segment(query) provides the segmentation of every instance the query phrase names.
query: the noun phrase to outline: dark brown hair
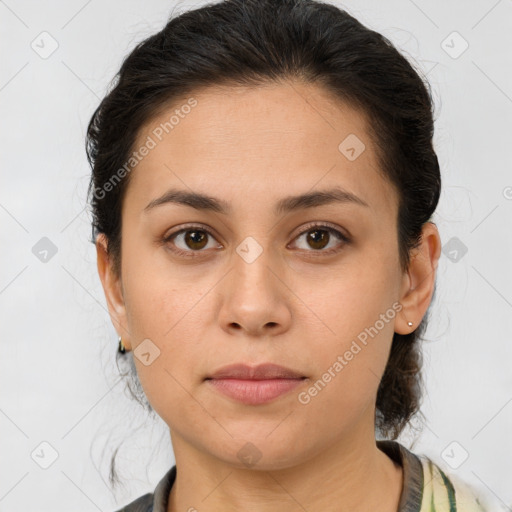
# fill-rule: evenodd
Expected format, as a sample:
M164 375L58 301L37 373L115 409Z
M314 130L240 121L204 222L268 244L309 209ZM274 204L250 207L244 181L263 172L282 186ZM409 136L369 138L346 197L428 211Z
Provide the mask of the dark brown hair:
M370 135L376 149L381 173L397 190L399 199L397 224L400 264L405 273L410 261L410 252L420 244L423 224L431 219L439 200L441 184L439 164L432 142L434 128L433 105L429 84L385 36L366 27L346 12L332 5L312 0L228 0L200 7L171 18L162 30L143 41L125 58L109 92L94 113L87 130L86 151L93 172L88 192L93 216L93 243L98 233L104 233L108 240L108 250L116 272L120 274L121 250L121 207L130 174L106 192L105 186L129 159L140 128L165 106L201 88L216 85L256 86L288 79L322 85L336 98L356 107L365 114ZM376 428L383 437L395 439L419 410L422 391L421 378L422 357L419 344L427 325L429 310L418 327L408 335L394 334L389 360L378 389L376 404ZM132 361L131 370L137 395L146 406L150 407L138 382ZM133 357L128 353L120 358Z

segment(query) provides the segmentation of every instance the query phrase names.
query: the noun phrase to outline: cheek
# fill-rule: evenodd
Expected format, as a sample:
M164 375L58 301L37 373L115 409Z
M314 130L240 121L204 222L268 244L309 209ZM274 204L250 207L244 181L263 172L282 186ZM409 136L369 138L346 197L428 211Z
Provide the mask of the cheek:
M189 317L190 313L194 314L194 310L201 307L202 299L215 284L214 277L204 278L205 270L199 270L193 265L181 264L174 262L164 248L149 240L149 235L127 233L123 241L123 284L125 291L125 301L130 329L139 339L147 337L163 340L172 335L174 331L190 322Z
M137 345L145 339L151 339L160 351L160 361L165 362L167 369L183 369L190 366L203 348L201 344L205 338L203 334L206 323L205 309L208 305L208 300L202 297L205 293L189 287L182 287L175 281L159 279L152 281L148 279L142 279L127 284L126 291L127 315L130 332L134 339L134 350L137 350Z
M344 325L341 321L336 325L338 336L327 339L315 346L314 351L310 351L311 360L316 371L307 388L297 396L298 407L305 407L310 420L319 428L323 422L328 421L337 426L333 432L338 432L357 424L361 418L375 403L377 390L386 365L393 333L389 322L380 330L372 326L360 330L354 323L343 332ZM355 335L349 335L349 328Z
M123 280L127 318L138 376L147 398L155 411L163 418L170 421L176 412L195 407L185 389L190 389L191 385L204 377L201 372L208 357L204 345L205 308L211 308L207 293L214 283L189 283L180 272L169 272L169 268L165 269L143 262L139 253L137 260L127 257L125 261L126 271ZM136 263L138 268L131 267Z
M329 340L327 346L341 349L345 344L370 328L384 315L384 324L379 321L377 328L385 338L392 334L396 312L392 305L397 303L396 297L400 279L394 268L394 261L389 261L381 254L379 259L375 253L370 259L362 253L358 253L341 265L328 269L321 269L315 279L310 276L294 281L294 291L302 303L299 308L303 317L296 320L312 330L315 325L319 337Z
M322 285L298 289L297 294L302 297L307 297L307 308L300 308L302 317L295 319L300 325L307 326L304 335L306 339L305 351L310 355L316 378L307 392L302 403L308 402L307 406L315 409L315 414L321 414L320 403L335 415L357 414L363 410L365 403L373 403L378 386L386 365L394 333L394 320L400 307L393 294L395 276L389 266L381 257L382 265L370 265L361 259L361 264L338 269L335 274L322 281Z
M125 302L130 330L136 337L135 345L139 339L148 338L161 339L185 313L193 300L194 290L183 282L183 276L179 269L172 271L172 266L156 253L163 253L163 248L152 248L149 242L137 244L127 236L123 256L123 287L125 291Z
M134 345L134 355L138 377L149 402L158 415L169 425L173 425L179 417L193 417L201 412L189 393L193 391L193 386L203 378L201 362L208 359L201 341L205 338L197 333L194 327L201 324L200 310L192 307L198 298L170 292L165 286L153 288L150 294L141 293L133 295L130 327L138 341Z

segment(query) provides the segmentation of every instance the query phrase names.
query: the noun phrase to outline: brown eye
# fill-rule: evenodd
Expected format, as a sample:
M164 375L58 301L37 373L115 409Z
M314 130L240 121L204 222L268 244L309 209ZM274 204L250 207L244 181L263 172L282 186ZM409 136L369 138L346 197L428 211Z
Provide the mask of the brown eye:
M319 229L316 229L308 231L306 239L307 243L314 249L323 249L328 243L330 238L330 234L328 230Z
M195 253L207 252L205 249L219 247L219 244L215 244L215 239L211 233L207 230L202 228L194 226L179 230L164 238L163 242L167 244L172 251L181 256L190 257L194 257L200 255Z
M207 240L208 235L204 231L194 230L187 230L184 237L184 241L188 248L196 250L202 249L206 246Z
M300 241L296 244L299 249L312 253L329 254L340 251L340 246L350 243L350 239L338 230L326 225L313 225L299 235L295 240Z

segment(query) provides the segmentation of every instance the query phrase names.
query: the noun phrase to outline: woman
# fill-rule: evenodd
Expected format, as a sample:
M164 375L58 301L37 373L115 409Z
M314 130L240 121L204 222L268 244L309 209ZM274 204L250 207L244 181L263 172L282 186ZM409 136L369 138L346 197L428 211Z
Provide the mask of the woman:
M93 171L90 193L99 272L113 323L119 334L119 357L131 357L149 405L168 425L176 462L154 490L123 508L126 512L324 510L402 512L486 510L475 491L423 456L416 455L394 440L419 410L421 395L421 341L434 291L441 241L432 217L440 197L440 171L433 145L432 99L423 80L388 40L334 6L308 0L254 1L233 0L205 6L170 20L163 30L139 44L123 63L115 85L97 109L88 127L87 150Z

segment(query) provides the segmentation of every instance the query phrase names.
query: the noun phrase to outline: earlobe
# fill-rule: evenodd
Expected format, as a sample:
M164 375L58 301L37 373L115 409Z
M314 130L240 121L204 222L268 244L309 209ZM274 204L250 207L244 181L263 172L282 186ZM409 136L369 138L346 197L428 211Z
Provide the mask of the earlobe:
M408 270L403 277L400 301L403 307L395 323L395 331L399 334L409 334L420 324L430 304L434 291L437 267L441 251L441 240L436 225L430 222L424 224L420 246L413 251ZM413 322L413 327L409 326L407 322Z
M108 252L108 239L103 233L99 233L96 240L97 262L97 267L99 275L105 295L110 317L115 328L122 337L126 350L130 350L130 338L127 326L126 311L121 283L121 278L113 272L112 262Z

